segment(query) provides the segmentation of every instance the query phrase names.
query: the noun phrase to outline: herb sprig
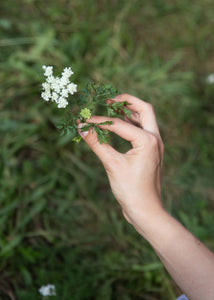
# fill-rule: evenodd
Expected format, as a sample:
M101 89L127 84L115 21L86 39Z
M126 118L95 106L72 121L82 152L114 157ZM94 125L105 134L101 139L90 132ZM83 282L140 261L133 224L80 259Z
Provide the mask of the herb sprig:
M120 117L126 115L131 118L131 111L126 107L130 104L126 101L120 102L116 102L112 99L121 92L110 84L98 84L94 82L89 82L77 95L76 99L69 106L69 111L67 111L66 118L58 123L57 128L61 131L61 135L68 134L72 135L72 140L76 142L80 142L81 137L78 131L77 122L88 123L80 129L83 131L88 131L91 127L92 133L94 130L97 134L98 139L100 143L108 143L108 135L109 131L101 129L98 125L111 125L113 121L108 121L96 124L88 121L90 117L98 112L102 115L110 117ZM77 93L77 85L71 82L69 78L73 73L70 67L63 70L61 77L53 77L53 66L42 66L45 71L44 76L46 76L46 82L42 84L43 90L41 96L46 101L51 101L57 103L58 108L66 108L69 103L67 97L71 94Z

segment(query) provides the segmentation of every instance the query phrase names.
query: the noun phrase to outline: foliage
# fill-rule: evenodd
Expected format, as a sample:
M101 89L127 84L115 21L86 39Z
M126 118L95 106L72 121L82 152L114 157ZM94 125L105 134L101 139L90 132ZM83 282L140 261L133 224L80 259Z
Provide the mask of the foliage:
M88 122L86 125L81 128L81 131L87 131L91 128L92 131L96 131L98 139L100 143L108 143L108 130L102 130L98 125L110 125L114 122L110 121L103 122L96 124L86 121L99 110L101 106L106 109L101 114L107 115L111 117L120 117L126 115L131 118L131 112L126 106L130 104L126 101L120 102L115 102L112 98L116 97L119 93L119 91L111 85L98 84L94 82L89 82L81 91L75 102L71 102L70 109L70 113L67 114L67 119L61 121L56 127L61 130L61 134L69 134L72 136L72 140L78 142L82 139L78 131L77 121L83 123ZM108 101L106 104L106 99Z
M153 104L165 146L165 156L163 174L163 200L167 209L214 251L213 232L213 168L212 163L214 155L213 138L213 104L214 86L206 83L207 76L213 72L213 14L214 4L212 0L202 1L177 0L169 1L124 1L103 1L9 0L0 2L0 45L1 49L0 62L0 140L1 144L0 159L0 299L5 300L39 299L38 289L43 285L54 284L59 299L69 300L96 299L143 299L147 300L174 299L181 293L166 272L152 249L123 218L119 207L112 197L107 179L101 164L85 143L72 143L72 135L59 135L55 126L61 119L61 113L56 107L43 104L40 98L42 72L41 65L54 65L58 71L70 64L75 71L74 82L79 82L82 90L88 81L112 83L122 92L127 92ZM110 143L120 151L124 151L131 145L112 135Z

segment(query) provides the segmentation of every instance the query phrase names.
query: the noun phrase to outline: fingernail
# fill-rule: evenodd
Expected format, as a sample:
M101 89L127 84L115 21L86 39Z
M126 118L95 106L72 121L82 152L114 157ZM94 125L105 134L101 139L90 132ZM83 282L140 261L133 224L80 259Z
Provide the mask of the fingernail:
M89 131L81 131L81 127L82 128L86 125L88 124L86 123L80 123L79 125L78 123L78 128L79 130L78 131L82 138L84 139L87 135Z

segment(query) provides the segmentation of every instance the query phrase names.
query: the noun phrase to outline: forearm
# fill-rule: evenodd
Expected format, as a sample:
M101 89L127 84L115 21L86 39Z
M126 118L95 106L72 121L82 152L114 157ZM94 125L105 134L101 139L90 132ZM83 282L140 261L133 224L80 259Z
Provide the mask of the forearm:
M101 160L106 170L113 194L121 206L123 213L126 218L136 229L140 234L146 238L153 247L176 282L191 300L210 300L214 298L214 257L212 253L196 239L179 223L163 210L160 197L160 182L161 168L163 161L164 146L161 138L153 108L150 104L128 94L122 94L113 99L113 102L126 102L130 111L130 118L123 120L116 118L107 118L96 116L91 118L90 121L99 124L107 121L111 121L112 125L101 125L101 129L106 129L116 134L132 144L132 148L125 153L121 153L108 144L100 144L96 132L91 130L87 135L82 136L94 152ZM145 195L142 200L141 194Z
M152 214L138 213L137 221L134 225L136 229L152 246L162 261L168 271L178 285L187 296L192 300L212 300L214 297L214 254L208 249L177 221L165 211L161 209L152 212Z

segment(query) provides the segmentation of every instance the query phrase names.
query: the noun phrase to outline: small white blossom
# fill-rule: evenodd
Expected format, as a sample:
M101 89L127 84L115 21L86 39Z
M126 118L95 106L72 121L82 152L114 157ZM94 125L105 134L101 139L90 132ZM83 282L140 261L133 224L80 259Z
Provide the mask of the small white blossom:
M62 76L68 77L69 78L73 73L73 72L70 67L66 68L68 67L64 68L63 73L62 71Z
M51 87L49 83L45 82L46 83L42 83L42 86L44 90L50 90Z
M51 85L50 86L55 83L55 80L54 76L50 75L52 76L48 76L46 80L47 83Z
M70 81L69 77L73 74L73 72L70 67L68 67L64 68L63 73L62 71L61 77L54 77L53 74L53 66L43 66L44 71L44 76L46 76L46 80L47 81L42 84L43 92L41 93L41 97L46 101L52 100L53 101L57 103L58 108L65 108L68 104L67 97L68 99L69 94L73 95L77 90L77 85L71 82Z
M60 84L59 82L61 88L64 88L69 82L69 78L64 76L62 76L60 80Z
M44 76L48 76L47 77L52 75L53 73L53 66L46 66L48 67L44 66L43 65L43 69L45 70Z
M52 100L56 102L58 101L59 95L55 92L53 92L52 95Z
M212 73L208 75L206 79L206 82L209 84L214 84L214 73Z
M61 90L60 83L60 79L61 78L57 77L53 79L51 85L51 89L53 89L56 93L60 93L60 88Z
M53 284L49 284L45 286L43 286L39 289L39 293L43 295L44 297L49 296L56 296L55 286Z
M75 94L73 93L77 92L77 85L73 83L70 83L67 87L68 90L70 94Z
M57 101L57 105L58 103L57 107L60 108L64 108L68 105L68 101L63 97L60 97Z
M51 95L50 91L46 91L41 93L41 97L46 101L49 101L51 99Z
M61 94L63 97L67 98L68 96L68 90L66 89L62 89Z

